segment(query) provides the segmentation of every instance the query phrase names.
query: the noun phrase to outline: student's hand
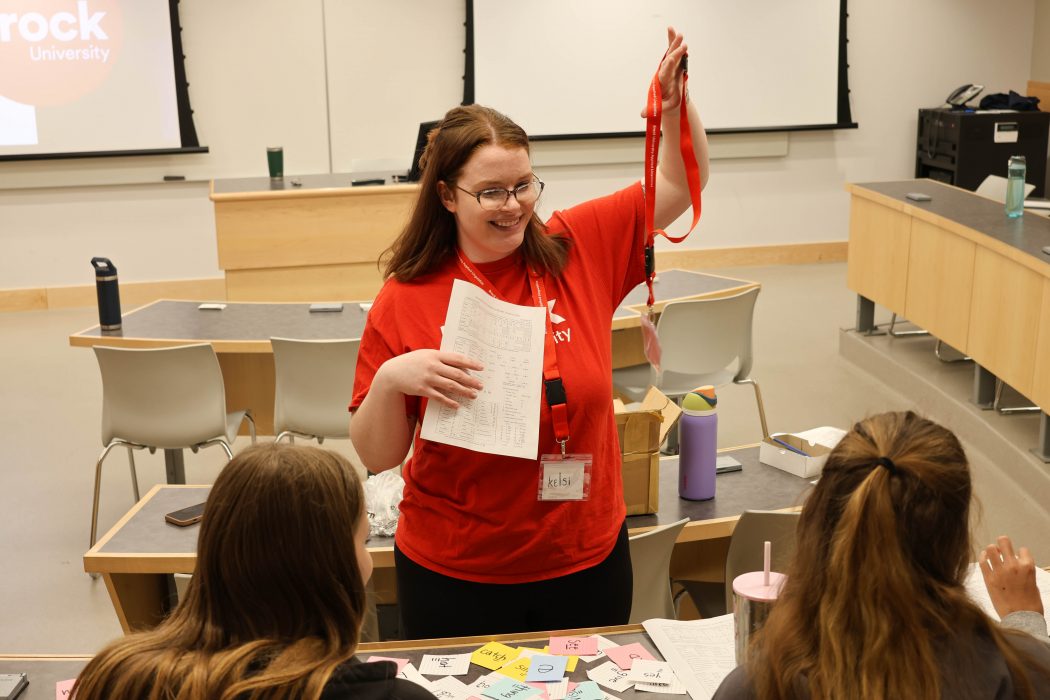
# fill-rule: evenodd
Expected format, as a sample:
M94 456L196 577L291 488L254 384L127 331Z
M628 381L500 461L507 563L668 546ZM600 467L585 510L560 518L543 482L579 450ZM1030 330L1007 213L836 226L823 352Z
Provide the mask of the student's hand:
M662 97L662 111L667 112L679 108L681 98L681 63L688 50L683 36L672 27L668 27L668 47L667 52L658 69L658 75L661 87ZM642 110L641 117L646 117L647 107Z
M1044 610L1040 594L1035 581L1035 565L1027 547L1021 547L1018 556L1014 554L1013 546L1009 537L999 536L996 543L986 547L980 559L980 566L993 606L1001 618L1012 612L1021 611L1033 611L1043 615Z
M480 371L484 369L480 363L461 354L429 349L422 349L403 354L386 361L377 372L373 384L378 381L387 387L403 394L423 397L437 402L450 408L457 409L460 405L451 397L460 396L474 399L482 386L480 381L468 373L469 370Z

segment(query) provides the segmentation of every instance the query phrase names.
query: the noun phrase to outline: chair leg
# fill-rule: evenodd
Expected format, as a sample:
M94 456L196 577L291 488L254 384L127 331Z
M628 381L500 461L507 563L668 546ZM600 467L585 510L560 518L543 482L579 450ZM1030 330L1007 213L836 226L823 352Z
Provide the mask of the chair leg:
M249 424L250 444L255 446L256 442L256 427L254 419L249 409L245 414L245 418Z
M1001 400L1005 383L1001 379L997 379L995 393L992 408L1002 415L1008 415L1018 413L1040 412L1042 409L1038 406L1027 406L1005 407L1001 407Z
M112 448L119 444L111 441L104 449L97 460L95 475L90 536L90 543L89 548L93 547L96 541L97 535L97 526L100 495L101 475L101 471L103 462Z
M137 472L134 457L134 448L130 445L125 445L127 450L131 476L131 480L134 498L136 504L140 499L140 492L137 477Z
M758 382L751 377L746 379L738 380L734 383L741 384L751 384L754 390L761 425L763 438L769 437L769 433L767 423L761 391Z
M894 328L897 318L897 314L893 313L891 319L891 321L888 332L891 337L902 337L922 335L929 335L929 332L925 330L916 330L895 332Z
M276 436L274 440L275 444L280 442L285 436L289 437L290 442L294 444L294 439L289 431L282 431Z
M221 440L218 444L221 446L226 453L229 461L231 461L233 457L232 451L230 447L225 440Z

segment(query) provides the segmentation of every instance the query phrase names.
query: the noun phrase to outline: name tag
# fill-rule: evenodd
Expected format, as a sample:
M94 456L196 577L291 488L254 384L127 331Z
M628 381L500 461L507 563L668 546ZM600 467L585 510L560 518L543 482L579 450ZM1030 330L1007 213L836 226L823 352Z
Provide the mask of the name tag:
M592 458L590 454L547 454L541 456L539 476L538 501L581 501L589 499Z

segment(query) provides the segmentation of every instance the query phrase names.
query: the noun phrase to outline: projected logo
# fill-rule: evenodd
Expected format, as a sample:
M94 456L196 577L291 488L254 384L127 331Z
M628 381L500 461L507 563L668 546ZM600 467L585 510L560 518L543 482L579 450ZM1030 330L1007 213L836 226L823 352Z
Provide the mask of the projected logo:
M0 0L0 145L36 143L35 107L56 106L72 102L95 90L107 77L116 61L122 41L123 23L118 0Z

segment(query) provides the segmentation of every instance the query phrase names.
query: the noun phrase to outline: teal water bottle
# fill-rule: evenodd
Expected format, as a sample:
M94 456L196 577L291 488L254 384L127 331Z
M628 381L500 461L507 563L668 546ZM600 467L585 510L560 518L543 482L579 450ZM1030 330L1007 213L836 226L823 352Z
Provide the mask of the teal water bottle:
M1026 160L1024 156L1011 156L1008 162L1008 179L1005 203L1005 210L1008 218L1018 218L1022 216L1024 207L1024 191L1026 172Z

